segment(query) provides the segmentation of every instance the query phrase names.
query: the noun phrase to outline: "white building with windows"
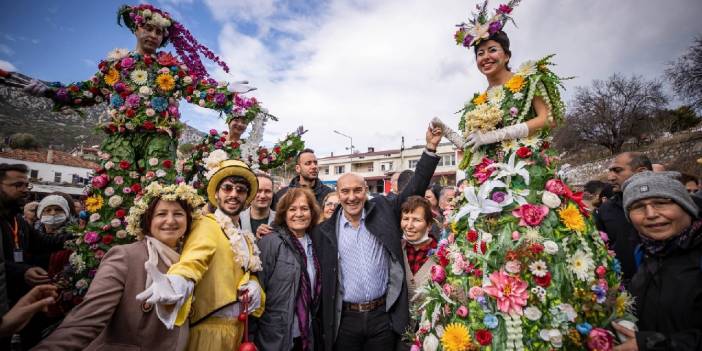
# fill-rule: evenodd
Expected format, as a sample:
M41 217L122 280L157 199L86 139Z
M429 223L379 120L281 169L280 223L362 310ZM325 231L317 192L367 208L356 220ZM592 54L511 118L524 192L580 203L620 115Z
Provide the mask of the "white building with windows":
M360 174L365 178L371 192L376 193L387 193L390 189L390 179L393 173L402 171L406 169L414 169L424 149L424 146L415 146L410 148L379 151L369 147L368 152L325 157L319 158L319 177L325 184L334 187L339 177L344 173L353 172ZM438 146L437 153L441 158L433 177L432 182L448 185L455 185L457 180L463 178L462 172L459 171L457 166L462 152L456 149L454 145L449 143L443 143Z
M25 164L30 170L29 178L33 187L31 191L34 193L50 193L56 191L67 193L76 196L82 195L84 186L88 184L90 177L94 171L99 165L95 163L70 154L65 152L54 150L31 150L13 149L0 152L0 163L21 164Z

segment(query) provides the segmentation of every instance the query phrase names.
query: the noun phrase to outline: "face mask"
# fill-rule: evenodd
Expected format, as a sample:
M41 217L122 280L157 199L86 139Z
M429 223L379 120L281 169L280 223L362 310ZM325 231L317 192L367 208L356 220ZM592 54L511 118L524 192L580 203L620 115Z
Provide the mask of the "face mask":
M54 225L61 224L65 222L67 218L65 214L60 214L58 215L43 215L41 218L41 223L43 224L50 225Z

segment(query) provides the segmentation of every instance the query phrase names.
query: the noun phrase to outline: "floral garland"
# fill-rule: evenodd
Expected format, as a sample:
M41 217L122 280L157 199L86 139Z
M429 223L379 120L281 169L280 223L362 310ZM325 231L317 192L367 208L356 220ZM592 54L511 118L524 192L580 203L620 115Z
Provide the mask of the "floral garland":
M472 14L473 18L469 20L469 23L462 23L457 25L458 29L454 35L454 39L458 45L462 45L466 47L477 46L483 40L487 39L491 35L501 30L508 21L514 22L510 15L513 9L518 6L521 0L510 0L507 4L503 4L498 7L492 17L488 18L487 13L488 0L485 0L482 5L476 5L478 12Z
M215 219L218 223L229 240L232 249L234 253L234 257L236 264L240 266L246 271L257 272L262 270L262 263L259 256L260 251L255 243L255 239L252 233L248 232L240 232L233 222L230 217L223 213L221 210L217 209L214 214ZM251 248L249 252L249 244Z
M199 218L200 214L199 208L205 203L202 197L198 195L195 189L185 183L175 184L164 186L157 182L153 182L144 189L143 194L130 209L129 214L126 219L127 224L126 231L139 239L143 238L144 234L141 228L141 221L144 214L153 200L159 198L166 201L184 200L192 207L192 218L195 219Z

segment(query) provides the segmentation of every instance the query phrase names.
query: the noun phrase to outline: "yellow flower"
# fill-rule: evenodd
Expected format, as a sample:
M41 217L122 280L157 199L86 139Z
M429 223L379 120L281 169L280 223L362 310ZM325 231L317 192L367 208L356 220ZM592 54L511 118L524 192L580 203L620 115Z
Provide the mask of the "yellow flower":
M119 71L113 67L112 67L104 77L104 82L111 86L115 84L119 79L120 78Z
M471 349L471 339L470 334L466 326L462 324L458 323L451 323L446 327L443 335L441 339L442 345L445 351L465 351Z
M619 317L623 316L626 313L631 311L633 305L633 301L632 297L628 292L624 291L617 296L616 301L616 315Z
M571 203L564 208L558 211L561 220L566 227L570 229L575 231L582 232L586 230L586 225L584 220L577 206Z
M522 90L523 86L524 86L525 80L523 76L515 74L508 81L505 85L512 93L516 93Z
M100 210L102 207L104 203L102 196L98 194L98 195L93 196L89 197L85 200L85 208L90 212L94 213Z
M473 104L478 105L484 104L487 100L487 95L485 92L480 95L474 98L473 100Z
M175 81L171 75L166 73L162 74L161 74L156 78L156 82L161 90L164 91L168 91L172 90L175 86Z

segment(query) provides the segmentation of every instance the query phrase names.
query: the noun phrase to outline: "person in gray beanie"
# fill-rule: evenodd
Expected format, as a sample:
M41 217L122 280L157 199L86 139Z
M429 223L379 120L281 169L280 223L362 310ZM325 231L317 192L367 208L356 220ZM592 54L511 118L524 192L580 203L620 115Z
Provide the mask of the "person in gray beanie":
M614 329L629 339L615 347L614 351L647 350L702 350L702 220L699 215L699 209L679 179L679 172L663 172L657 173L646 171L634 175L623 184L623 203L627 218L637 231L642 243L637 250L638 269L628 287L634 297L639 331L633 331L613 322Z

